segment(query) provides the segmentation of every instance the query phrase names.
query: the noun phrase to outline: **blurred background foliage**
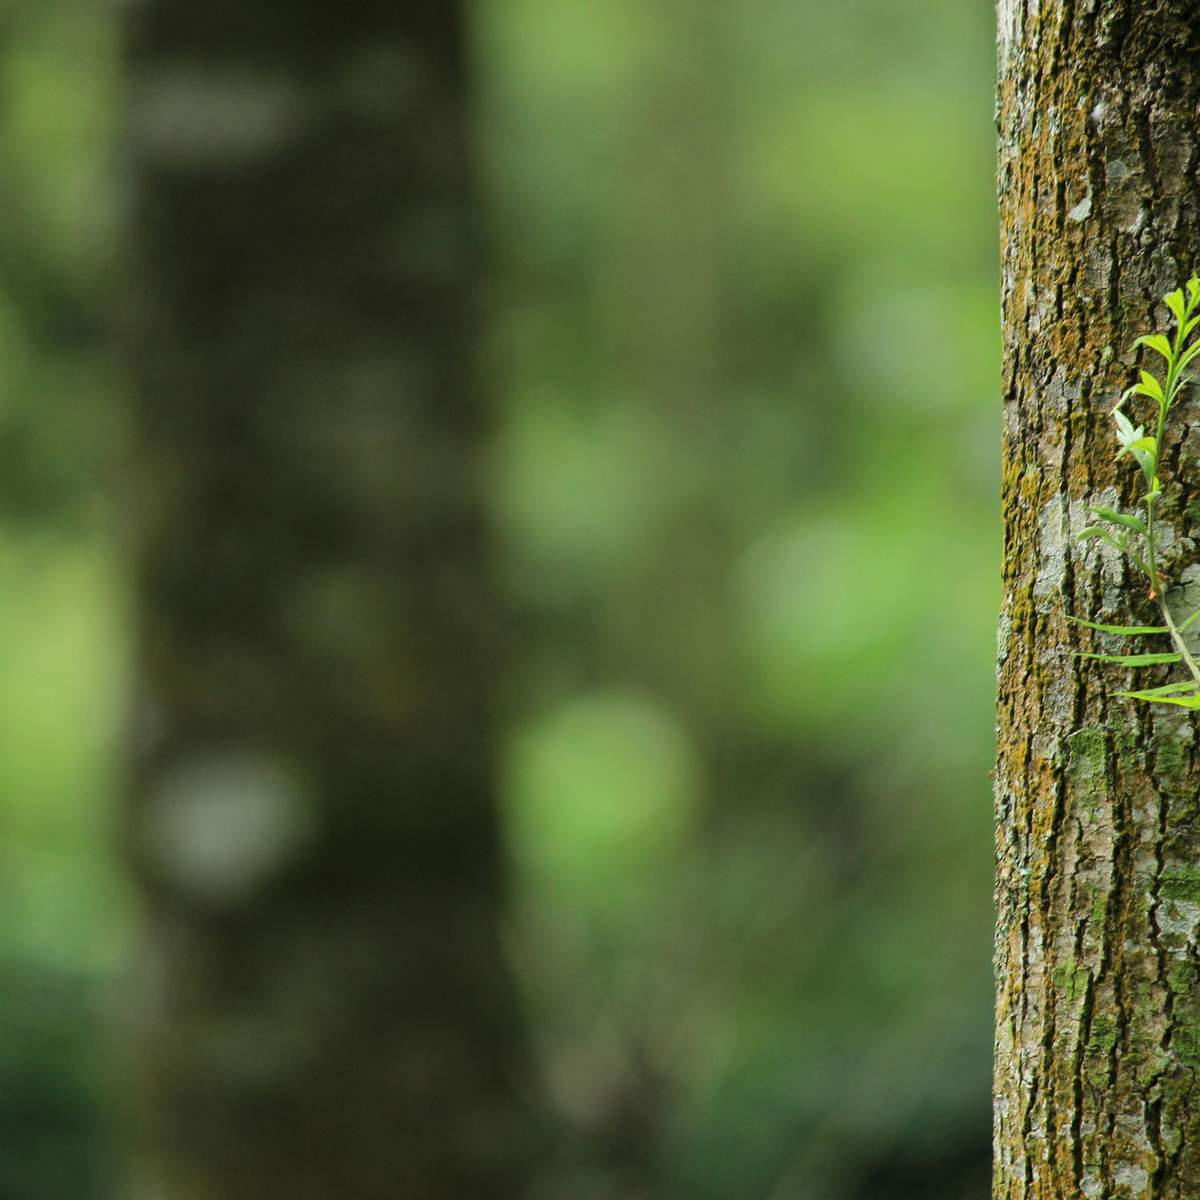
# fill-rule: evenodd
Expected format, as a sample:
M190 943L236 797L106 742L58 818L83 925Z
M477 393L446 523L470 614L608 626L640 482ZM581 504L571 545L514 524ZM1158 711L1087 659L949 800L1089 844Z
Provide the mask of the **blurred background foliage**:
M990 5L948 0L653 0L487 0L476 7L480 126L492 260L485 373L499 412L493 496L514 616L504 790L516 887L511 941L548 1090L568 1135L541 1188L552 1200L964 1200L987 1195L991 1024L990 767L998 536L997 328ZM109 150L116 108L111 13L67 0L9 0L0 14L0 896L0 1200L81 1200L110 1196L105 1162L112 1108L103 1024L117 1003L125 912L112 853L125 624L109 506L114 376L104 338L120 167Z

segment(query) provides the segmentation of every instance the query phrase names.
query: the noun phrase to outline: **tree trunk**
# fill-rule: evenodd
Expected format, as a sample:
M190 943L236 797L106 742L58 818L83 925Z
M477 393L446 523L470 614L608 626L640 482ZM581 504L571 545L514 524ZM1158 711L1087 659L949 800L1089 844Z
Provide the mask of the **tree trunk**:
M516 1196L528 1161L531 1126L520 1098L521 1038L499 936L502 888L493 778L492 686L499 630L489 571L480 450L487 423L472 365L478 272L466 120L464 5L302 0L266 5L239 0L136 0L126 15L128 242L132 283L122 320L131 383L128 509L138 620L128 845L144 912L139 971L126 1008L137 1041L131 1200L427 1200Z
M1194 174L1200 148L1200 7L1182 0L1000 0L1000 153L1004 342L1004 588L999 645L997 1029L995 1092L995 1197L1007 1200L1144 1197L1191 1199L1200 1195L1200 956L1200 770L1191 715L1136 705L1115 696L1130 680L1121 668L1072 658L1071 651L1112 645L1064 622L1064 612L1100 620L1149 616L1144 587L1109 550L1071 540L1089 522L1084 505L1131 496L1135 481L1127 460L1117 463L1110 411L1133 376L1135 336L1168 326L1160 298L1194 271L1200 246L1200 195ZM1165 518L1186 567L1197 522L1196 433L1186 434L1187 408L1164 447Z

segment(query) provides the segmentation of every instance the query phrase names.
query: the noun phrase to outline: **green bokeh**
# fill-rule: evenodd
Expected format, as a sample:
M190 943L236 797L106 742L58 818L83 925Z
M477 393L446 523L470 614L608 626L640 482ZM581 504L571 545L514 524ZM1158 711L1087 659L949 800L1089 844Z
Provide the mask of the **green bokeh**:
M583 1200L977 1200L986 1194L990 1047L990 766L998 560L998 334L993 166L991 6L952 0L745 0L494 0L475 6L478 115L491 247L486 374L498 411L493 500L504 578L517 617L503 785L515 882L512 939L549 1097L568 1136L544 1191ZM126 914L114 853L116 740L124 719L124 606L113 536L112 380L101 319L114 268L113 29L105 6L13 0L0 22L0 728L0 989L0 1200L77 1200L105 1196L101 1013L119 967Z

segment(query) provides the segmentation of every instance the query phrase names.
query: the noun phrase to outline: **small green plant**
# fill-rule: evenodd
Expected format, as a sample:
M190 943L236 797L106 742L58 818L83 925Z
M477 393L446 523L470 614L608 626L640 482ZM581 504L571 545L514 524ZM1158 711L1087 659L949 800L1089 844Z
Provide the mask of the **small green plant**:
M1183 663L1192 678L1143 690L1121 692L1117 695L1138 700L1200 710L1200 668L1183 638L1184 631L1200 617L1200 609L1177 625L1168 605L1162 567L1163 551L1160 522L1156 522L1156 510L1163 490L1158 471L1166 421L1185 384L1184 371L1200 351L1200 278L1193 277L1185 287L1166 296L1164 301L1174 318L1174 337L1159 333L1138 337L1133 347L1150 349L1164 360L1166 374L1162 377L1141 369L1139 381L1127 390L1112 413L1117 425L1118 459L1129 455L1139 468L1145 489L1138 502L1145 516L1101 507L1088 507L1099 522L1080 532L1079 540L1097 539L1118 550L1149 583L1149 597L1159 608L1165 624L1152 626L1124 626L1103 624L1072 617L1067 619L1089 629L1125 637L1168 635L1174 648L1170 651L1128 654L1085 653L1081 656L1131 668ZM1156 407L1155 433L1148 435L1143 425L1135 426L1124 407L1139 399L1151 401Z

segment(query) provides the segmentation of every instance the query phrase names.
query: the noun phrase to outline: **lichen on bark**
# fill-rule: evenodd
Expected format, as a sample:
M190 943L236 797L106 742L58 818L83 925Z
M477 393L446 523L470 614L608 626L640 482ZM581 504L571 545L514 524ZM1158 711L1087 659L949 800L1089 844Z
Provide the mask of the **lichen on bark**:
M999 109L1004 345L1003 479L1004 553L997 772L997 1024L994 1200L1066 1200L1070 1198L1183 1200L1200 1194L1200 996L1199 777L1192 715L1138 709L1114 695L1124 682L1118 669L1072 657L1072 650L1107 647L1103 637L1068 625L1067 612L1112 621L1151 616L1137 579L1110 553L1074 542L1085 506L1129 495L1133 481L1113 461L1109 411L1130 379L1135 337L1167 324L1160 298L1200 266L1200 126L1200 9L1188 0L1001 0ZM1196 533L1195 401L1188 400L1163 452L1164 515L1185 563Z

